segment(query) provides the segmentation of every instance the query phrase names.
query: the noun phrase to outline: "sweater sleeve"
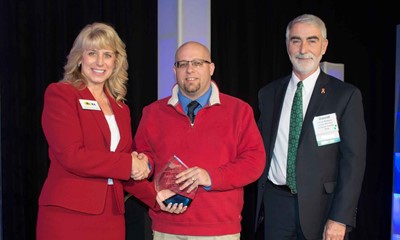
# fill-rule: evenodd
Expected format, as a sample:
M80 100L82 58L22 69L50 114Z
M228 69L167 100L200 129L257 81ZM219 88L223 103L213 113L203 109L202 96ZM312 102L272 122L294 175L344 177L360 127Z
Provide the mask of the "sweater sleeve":
M237 148L236 157L227 163L217 168L208 170L210 177L211 175L212 185L211 190L227 190L245 186L257 180L261 175L264 170L266 162L266 156L262 138L255 121L253 111L248 104L245 103L240 106L241 111L238 111L235 121L239 122L238 127Z
M131 194L155 211L159 211L161 209L160 208L156 200L156 196L157 194L154 187L154 183L147 180L138 181L134 181L133 179L128 180L130 181L124 182L123 181L124 189L124 190L130 194Z

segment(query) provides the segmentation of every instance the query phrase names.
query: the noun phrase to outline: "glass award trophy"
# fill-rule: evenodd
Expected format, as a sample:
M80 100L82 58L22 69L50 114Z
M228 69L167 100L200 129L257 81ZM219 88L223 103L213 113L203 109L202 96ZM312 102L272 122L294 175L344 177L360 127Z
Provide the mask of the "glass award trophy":
M193 190L189 193L186 192L187 188L180 190L180 185L184 183L176 184L176 175L184 170L188 169L187 165L183 163L184 162L174 155L169 160L166 164L156 176L155 179L155 188L157 192L162 190L167 189L175 193L174 195L167 199L162 202L167 206L170 203L174 204L176 203L181 204L182 202L184 206L189 206L196 194L197 188Z

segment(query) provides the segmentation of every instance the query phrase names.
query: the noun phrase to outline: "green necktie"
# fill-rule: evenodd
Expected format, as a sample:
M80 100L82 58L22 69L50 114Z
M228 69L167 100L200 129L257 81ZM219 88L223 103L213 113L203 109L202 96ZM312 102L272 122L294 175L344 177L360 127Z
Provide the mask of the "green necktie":
M287 179L286 179L288 187L292 190L292 193L297 193L296 174L296 158L299 139L300 133L302 128L303 118L303 111L302 94L303 84L301 80L297 85L297 89L294 96L291 111L290 119L289 138L288 146L287 167Z

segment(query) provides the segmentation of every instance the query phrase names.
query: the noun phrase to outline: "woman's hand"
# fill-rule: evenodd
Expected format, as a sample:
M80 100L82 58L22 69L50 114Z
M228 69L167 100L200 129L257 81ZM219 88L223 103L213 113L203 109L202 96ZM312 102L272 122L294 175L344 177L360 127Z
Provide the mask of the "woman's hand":
M133 151L131 155L132 157L132 161L131 178L135 180L142 180L148 177L150 173L148 158L145 154L141 153L140 154L135 151Z

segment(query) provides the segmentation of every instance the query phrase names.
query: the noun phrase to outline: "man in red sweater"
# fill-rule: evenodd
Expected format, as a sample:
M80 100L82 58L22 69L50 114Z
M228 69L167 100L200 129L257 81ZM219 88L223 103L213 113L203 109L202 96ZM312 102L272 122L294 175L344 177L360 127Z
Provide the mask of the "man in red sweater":
M240 240L242 212L244 201L244 191L243 187L257 180L265 168L265 152L261 136L255 121L253 111L249 104L237 98L221 93L216 84L211 78L216 66L212 63L209 50L202 44L195 42L187 42L178 48L175 57L174 71L176 83L172 90L172 96L156 101L143 109L143 114L134 141L137 150L146 154L155 164L154 173L155 177L171 157L177 155L189 168L176 176L176 181L186 192L197 190L195 197L187 208L180 206L163 205L161 201L166 199L161 194L157 195L159 206L153 208L155 202L156 194L154 183L145 181L138 184L133 182L125 189L128 191L151 186L151 190L141 193L145 195L151 192L153 197L142 198L135 193L142 200L151 206L150 215L155 240L166 239L197 239L200 235L202 240L215 239L222 240ZM187 114L190 103L195 100L199 103L195 105L193 122ZM157 211L158 207L167 211Z

